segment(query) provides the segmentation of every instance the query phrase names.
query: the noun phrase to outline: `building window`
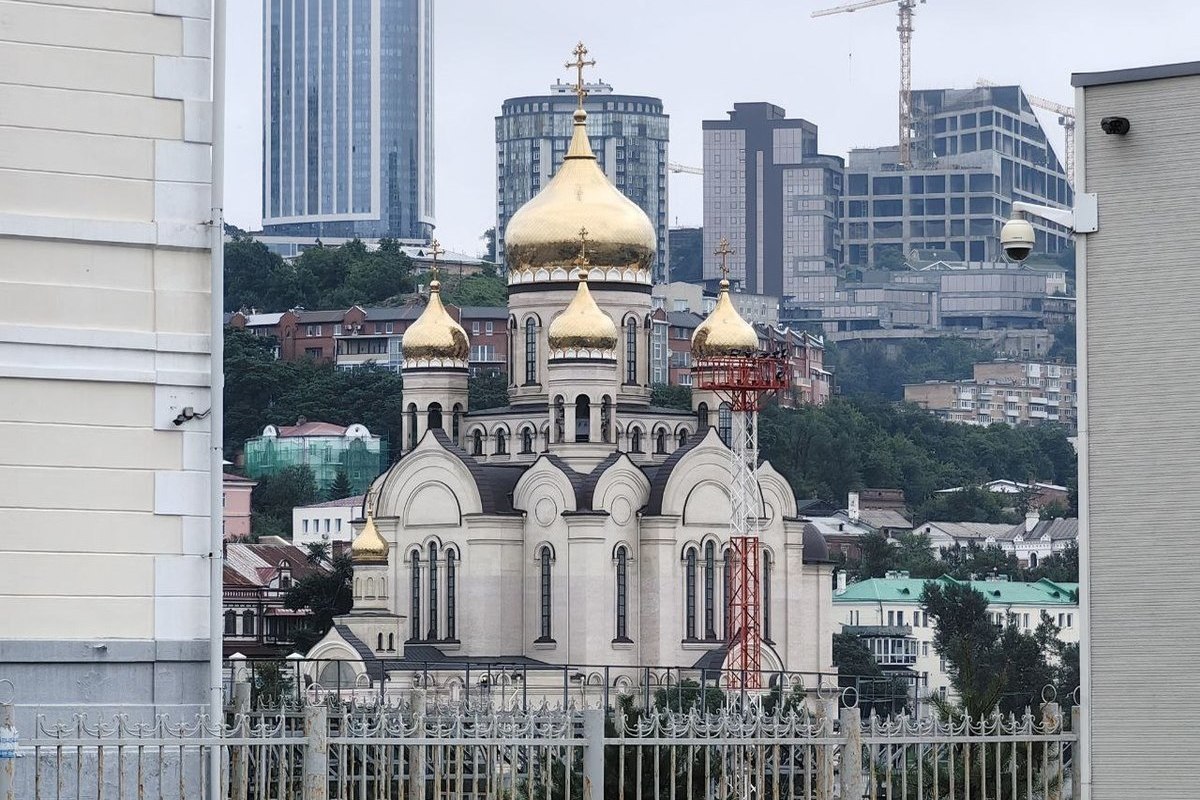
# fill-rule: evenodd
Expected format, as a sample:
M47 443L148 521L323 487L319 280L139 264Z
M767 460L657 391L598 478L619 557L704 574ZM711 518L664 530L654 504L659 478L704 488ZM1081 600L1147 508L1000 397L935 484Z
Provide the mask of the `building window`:
M929 653L929 642L922 642L922 657L928 657Z
M452 437L455 443L458 444L460 431L460 420L462 412L461 404L455 404L452 411Z
M677 435L677 446L682 447L686 444L688 436L688 431L685 429L681 429Z
M436 544L431 542L428 547L429 559L429 625L427 637L430 640L437 640L439 631L438 626L438 549Z
M704 576L704 634L706 639L716 639L715 618L715 545L710 541L705 547Z
M697 408L697 420L699 429L703 430L709 427L709 409L708 404L701 402Z
M718 431L720 437L727 447L731 447L732 431L732 411L731 406L727 403L722 403L719 408Z
M561 395L556 397L554 411L554 442L559 443L565 441L565 404L564 399Z
M483 456L483 440L482 431L477 430L472 433L472 454L476 456Z
M762 614L762 638L767 641L771 641L771 589L772 567L770 556L763 552L762 559L762 573L761 592Z
M537 336L535 320L531 317L525 322L525 384L533 384L537 383Z
M722 588L723 606L723 631L725 640L730 641L733 635L734 622L732 605L733 553L731 548L726 548L723 552L723 584Z
M494 334L494 321L485 321L485 335L489 335L489 336Z
M446 636L448 640L456 640L456 615L457 607L456 597L457 583L457 556L453 550L448 550L446 554L446 611L447 615L446 622Z
M631 318L626 321L626 384L637 384L637 319Z
M224 634L227 636L232 636L236 635L237 615L235 611L230 610L225 612L224 617Z
M579 395L576 401L575 442L590 442L590 399L585 395Z
M442 418L442 408L440 404L436 403L431 403L428 409L427 416L427 429L434 430L442 429L443 425Z
M255 616L252 610L247 609L242 614L242 636L254 636L256 632L255 629Z
M666 430L661 428L656 432L655 452L659 454L666 454Z
M1038 558L1036 553L1031 552L1029 555L1028 564L1029 568L1036 568L1038 564Z
M552 556L550 546L543 546L539 552L540 572L540 632L539 641L552 641L551 614L552 609L551 598L551 572Z
M617 551L616 566L616 640L628 640L627 631L627 551L624 546L620 546Z
M420 558L418 552L414 550L411 555L411 572L410 610L411 640L416 641L420 640L421 616Z
M416 447L417 441L417 408L415 404L410 403L408 409L408 447L410 450Z
M685 638L690 640L696 638L696 584L697 554L695 548L689 548L686 554L685 563Z
M608 444L611 440L612 420L612 403L610 397L606 395L602 398L601 409L601 441Z
M531 428L525 427L521 433L521 454L529 454L533 452L533 433Z
M642 453L642 433L641 429L636 427L632 430L631 439L631 444L630 446L631 452L638 453Z
M495 433L495 454L499 455L503 455L507 454L507 436L505 431L499 428Z

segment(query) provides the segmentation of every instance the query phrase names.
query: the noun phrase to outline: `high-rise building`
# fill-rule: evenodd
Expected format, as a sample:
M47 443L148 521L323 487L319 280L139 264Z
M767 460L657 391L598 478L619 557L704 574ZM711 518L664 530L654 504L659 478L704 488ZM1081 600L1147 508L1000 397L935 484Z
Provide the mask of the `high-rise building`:
M913 91L914 126L913 167L903 170L898 165L898 146L850 150L842 215L845 264L855 267L888 267L909 255L914 250L952 250L960 260L978 262L1003 260L998 233L1015 200L1069 208L1073 196L1063 167L1022 90L1017 86ZM1065 227L1034 219L1038 252L1059 253L1071 244L1071 233Z
M433 0L325 0L321 3L292 0L264 0L264 111L263 232L272 236L427 239L434 223L433 182L433 117L432 100Z
M818 154L818 126L804 119L787 119L784 109L769 103L735 103L728 120L703 121L704 171L704 279L720 279L721 260L712 254L722 239L728 239L733 252L728 257L731 280L741 282L744 291L787 297L799 292L805 276L836 268L842 259L838 219L844 164L842 158Z
M669 120L658 97L616 94L608 83L586 84L588 94L584 102L589 138L600 167L621 193L638 205L653 221L658 244L654 270L655 280L665 280L668 269L668 188L667 175ZM574 84L555 82L547 95L515 97L505 100L496 122L497 182L497 250L500 263L505 259L504 232L513 213L540 191L561 165L571 139L572 115L578 105Z

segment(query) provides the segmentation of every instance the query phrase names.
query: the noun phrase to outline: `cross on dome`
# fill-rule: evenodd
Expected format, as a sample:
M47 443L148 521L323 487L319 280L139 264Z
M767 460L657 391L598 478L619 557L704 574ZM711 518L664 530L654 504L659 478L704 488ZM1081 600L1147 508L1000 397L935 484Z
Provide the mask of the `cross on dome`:
M433 239L430 244L429 248L429 252L432 258L432 265L430 269L432 281L438 281L438 257L446 252L437 239Z
M581 227L579 232L580 246L580 250L578 255L574 261L574 266L584 267L590 265L586 253L588 231L586 227Z
M722 238L716 250L714 250L714 255L719 255L721 258L721 269L724 280L728 280L729 270L727 262L728 256L734 252L731 247L727 238Z
M597 62L593 59L585 60L584 56L588 55L588 50L582 41L578 41L573 53L577 59L573 62L567 62L564 66L568 69L574 68L577 72L575 88L575 92L578 98L578 108L583 109L584 100L588 93L584 83L583 70L584 66L595 66Z

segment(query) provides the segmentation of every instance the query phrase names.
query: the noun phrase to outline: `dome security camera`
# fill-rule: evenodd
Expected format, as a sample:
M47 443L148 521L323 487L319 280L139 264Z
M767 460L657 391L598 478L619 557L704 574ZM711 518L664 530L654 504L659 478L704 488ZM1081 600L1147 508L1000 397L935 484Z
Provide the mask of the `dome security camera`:
M1013 218L1006 221L1001 230L1000 237L1001 246L1007 256L1014 261L1021 262L1027 259L1033 250L1036 241L1033 227L1022 215L1014 214Z

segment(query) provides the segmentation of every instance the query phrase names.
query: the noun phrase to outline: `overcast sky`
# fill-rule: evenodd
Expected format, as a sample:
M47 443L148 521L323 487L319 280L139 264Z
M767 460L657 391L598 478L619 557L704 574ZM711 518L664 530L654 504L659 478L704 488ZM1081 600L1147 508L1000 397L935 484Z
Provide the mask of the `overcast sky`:
M482 247L479 237L495 220L494 119L504 98L543 92L557 78L569 78L563 67L576 41L582 38L599 64L592 73L621 92L659 96L670 118L670 160L688 164L701 164L701 120L722 118L737 101L769 101L819 125L821 152L844 156L850 147L896 144L899 47L894 4L812 20L810 12L839 3L820 0L435 0L436 236L451 249L476 254ZM916 8L913 50L913 88L968 87L982 76L996 82L1021 83L1030 93L1072 105L1071 73L1200 59L1200 4L1191 0L934 0ZM229 75L227 125L227 219L244 228L257 229L261 222L261 1L229 0ZM671 224L701 224L701 177L684 174L670 177ZM1061 156L1062 137L1053 115L1041 115Z

